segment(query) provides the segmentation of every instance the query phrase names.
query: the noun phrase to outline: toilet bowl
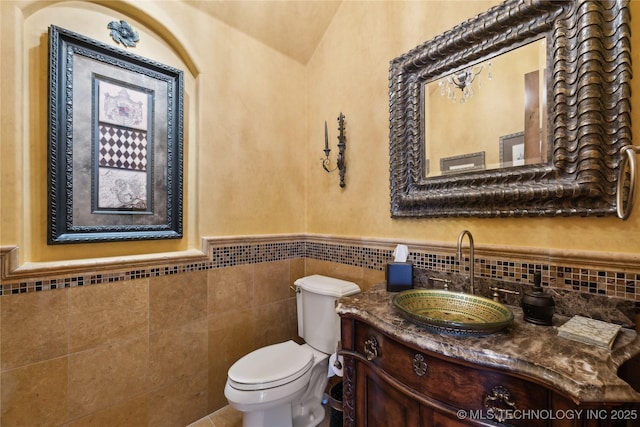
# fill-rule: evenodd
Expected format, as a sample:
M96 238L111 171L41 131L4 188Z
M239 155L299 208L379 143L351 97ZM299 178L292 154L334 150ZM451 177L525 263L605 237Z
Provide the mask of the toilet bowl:
M335 311L336 298L360 292L360 288L354 283L319 275L314 275L295 280L298 324L298 335L306 340L304 345L290 340L258 349L244 356L233 364L229 370L224 392L230 406L243 413L243 427L313 427L321 423L326 413L321 402L328 380L329 356L335 352L339 339L339 318Z
M318 351L305 344L301 345L291 340L256 350L241 358L229 369L227 382L225 388L225 395L231 407L243 412L243 427L273 426L284 427L309 427L318 425L323 419L325 412L321 403L323 393L327 383L328 355Z

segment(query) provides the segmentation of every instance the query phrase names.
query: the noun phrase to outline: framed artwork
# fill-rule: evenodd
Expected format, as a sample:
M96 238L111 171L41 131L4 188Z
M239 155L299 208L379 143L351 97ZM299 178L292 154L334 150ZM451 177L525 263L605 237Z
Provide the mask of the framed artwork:
M464 172L482 170L486 169L485 160L485 151L472 153L442 158L440 160L440 167L442 175Z
M524 131L499 137L500 161L500 167L520 166L525 164L525 152Z
M108 45L59 27L51 26L49 30L49 103L48 244L182 238L183 133L183 71Z

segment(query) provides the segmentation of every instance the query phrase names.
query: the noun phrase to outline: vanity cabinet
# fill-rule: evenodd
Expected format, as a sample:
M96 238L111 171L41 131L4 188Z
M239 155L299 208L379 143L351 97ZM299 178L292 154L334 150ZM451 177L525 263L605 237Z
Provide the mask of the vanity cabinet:
M343 404L345 426L370 427L390 426L409 427L447 427L507 425L529 427L547 426L564 427L628 426L625 421L617 422L606 415L607 420L585 419L574 419L577 410L610 411L613 407L603 405L577 406L569 399L549 388L511 373L475 365L418 348L382 332L364 321L343 315L341 319L342 349L344 360ZM551 414L562 414L562 419Z

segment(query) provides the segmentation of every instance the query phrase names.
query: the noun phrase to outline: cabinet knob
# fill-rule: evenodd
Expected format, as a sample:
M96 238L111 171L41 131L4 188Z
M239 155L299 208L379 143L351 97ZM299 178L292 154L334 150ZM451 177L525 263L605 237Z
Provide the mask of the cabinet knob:
M364 343L364 350L367 360L370 361L374 360L378 355L378 344L377 340L374 336L370 336Z
M423 354L418 353L414 355L412 362L413 369L416 375L419 376L423 376L427 373L428 365Z
M486 396L484 400L484 405L488 412L492 413L496 420L501 423L507 419L512 418L508 415L517 409L515 402L512 399L510 393L507 388L501 385L499 385L492 388L491 393Z

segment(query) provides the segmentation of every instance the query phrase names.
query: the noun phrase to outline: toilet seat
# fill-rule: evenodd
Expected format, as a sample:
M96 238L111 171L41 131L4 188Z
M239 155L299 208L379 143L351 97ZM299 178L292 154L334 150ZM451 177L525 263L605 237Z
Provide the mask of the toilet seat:
M246 355L234 363L228 371L228 381L230 386L239 390L262 390L277 387L294 381L309 371L314 361L314 355L309 349L292 341L287 341L282 343L272 345L258 349Z

